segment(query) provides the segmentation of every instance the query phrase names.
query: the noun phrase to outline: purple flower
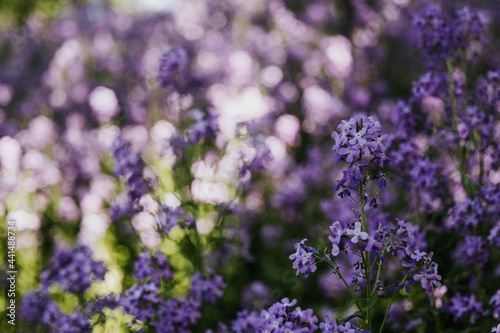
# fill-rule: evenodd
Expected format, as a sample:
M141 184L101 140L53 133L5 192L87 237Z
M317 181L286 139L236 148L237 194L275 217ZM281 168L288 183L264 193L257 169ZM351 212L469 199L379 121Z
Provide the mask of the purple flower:
M156 79L162 86L167 88L170 87L182 93L186 93L200 86L201 82L200 77L192 74L188 72L188 68L189 58L186 50L181 46L177 46L164 53L159 60L159 71Z
M491 229L488 238L489 243L498 247L500 247L500 225L497 225Z
M441 280L441 276L437 274L437 264L433 263L428 267L424 266L420 273L414 275L413 277L414 281L420 281L422 286L428 295L430 295L434 288L434 287L438 287L442 284L439 281Z
M151 253L147 252L140 254L138 260L134 264L134 278L135 278L142 282L150 278L157 283L159 283L159 278L164 278L162 279L168 280L172 278L173 274L170 269L170 265L168 263L168 258L161 252L157 251L155 255L151 255Z
M305 277L308 277L309 272L315 272L317 268L315 261L314 254L317 253L317 250L305 245L307 239L303 239L300 243L296 243L295 246L297 252L289 256L289 260L294 260L293 268L298 270L296 274L303 273Z
M120 137L118 137L113 144L112 151L115 161L114 171L115 177L120 178L120 177L124 178L127 188L127 195L136 212L140 210L137 204L140 198L149 191L149 185L143 176L143 170L145 165L140 156L140 155L132 153L131 143L125 141ZM115 211L116 217L122 215L122 212ZM127 206L126 209L130 209Z
M337 131L332 132L332 137L335 141L333 148L335 152L332 160L337 164L342 159L348 163L356 162L361 165L361 151L364 157L369 158L377 163L379 159L386 160L385 154L386 144L388 136L381 133L379 122L374 120L372 116L365 119L361 119L358 123L353 117L348 121L344 120L337 126Z
M332 233L333 234L329 236L329 240L333 243L331 244L340 244L342 236L343 236L345 231L344 230L339 221L335 221L331 227L330 225L330 229Z
M380 236L378 232L374 230L372 230L371 235L368 237L366 247L365 245L365 250L369 252L380 250L381 250L383 245L382 244L379 240L378 242L379 236Z
M473 324L481 316L488 314L488 312L482 309L482 304L480 301L476 301L475 295L473 294L469 297L458 294L451 299L449 304L447 307L447 311L451 312L454 316L454 321L457 321L458 319L465 318L468 314L470 323Z
M194 300L201 303L203 301L207 302L214 303L217 298L221 297L223 293L222 289L225 287L225 283L223 281L222 276L216 274L212 271L208 271L208 275L203 275L198 272L193 275L191 285L190 294Z
M487 243L479 236L465 236L465 242L456 250L456 257L459 263L463 266L467 266L482 265L486 263L489 257L489 252L487 247Z
M351 241L353 243L357 243L359 239L365 240L368 238L368 234L365 232L361 230L362 226L361 222L355 222L354 229L352 230L349 229L346 231L348 235L352 236Z
M493 309L493 314L494 318L498 319L500 316L500 290L497 290L496 294L490 298L489 304L493 306L494 310Z
M85 292L90 286L92 282L104 280L104 276L106 272L105 266L100 262L93 260L91 249L86 246L81 245L70 251L58 251L55 255L50 269L44 271L41 276L42 285L47 288L54 284L58 284L64 288L64 290L75 293Z
M418 249L416 250L409 256L417 262L419 262L421 259L426 257L427 253L426 252L422 252Z
M484 23L477 11L465 7L457 12L457 19L452 19L446 14L439 5L430 5L421 12L415 16L413 24L418 30L420 37L420 46L425 54L430 58L441 59L459 56L461 51L465 51L469 40L479 39L482 31L484 30Z
M188 127L184 133L179 131L176 135L172 136L169 140L170 145L175 148L182 148L192 146L198 143L204 139L210 140L214 140L219 129L218 124L218 118L215 110L209 107L206 112L198 108L190 110L189 114L193 123Z
M165 205L161 205L158 214L157 219L160 229L163 233L168 234L173 227L179 226L186 229L190 228L194 225L195 217L187 214L181 206L174 207L170 207Z

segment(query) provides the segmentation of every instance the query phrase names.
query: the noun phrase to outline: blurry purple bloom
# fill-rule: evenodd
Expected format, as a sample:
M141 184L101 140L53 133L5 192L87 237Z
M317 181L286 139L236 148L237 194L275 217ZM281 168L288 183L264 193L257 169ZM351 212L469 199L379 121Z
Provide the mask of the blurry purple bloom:
M81 245L70 251L62 251L56 252L50 269L44 271L40 278L43 286L47 288L56 283L62 286L64 290L75 293L80 293L86 291L94 281L102 281L106 272L106 268L103 264L92 259L92 250L86 246Z
M371 235L368 237L366 247L365 245L365 250L369 252L380 250L382 249L382 243L376 239L380 238L379 237L379 233L374 230L372 230Z
M427 254L426 252L422 252L417 249L417 250L413 251L415 252L411 254L410 257L416 261L417 262L418 262L423 258L425 258Z
M159 284L159 278L164 278L162 279L168 280L172 278L173 274L170 269L170 265L168 263L168 258L161 252L157 251L153 257L150 252L140 253L138 260L134 264L134 278L138 279L140 282L144 282L146 279L150 278L154 281Z
M495 319L499 319L500 317L500 290L497 290L497 292L491 298L489 302L489 304L493 306L494 310L493 311L493 315Z

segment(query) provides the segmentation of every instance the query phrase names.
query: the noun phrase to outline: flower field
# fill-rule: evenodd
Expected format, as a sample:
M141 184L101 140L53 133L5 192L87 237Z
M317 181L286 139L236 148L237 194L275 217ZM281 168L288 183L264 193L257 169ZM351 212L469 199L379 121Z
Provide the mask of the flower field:
M161 2L141 0L25 0L0 3L0 332L138 332L247 333L332 332L500 333L500 10L495 1L359 0L173 0Z

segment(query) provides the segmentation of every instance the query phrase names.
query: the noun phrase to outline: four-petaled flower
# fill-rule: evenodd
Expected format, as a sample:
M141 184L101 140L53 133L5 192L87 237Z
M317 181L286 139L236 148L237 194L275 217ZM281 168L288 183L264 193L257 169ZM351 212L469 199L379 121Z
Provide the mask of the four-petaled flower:
M355 222L354 230L347 230L347 234L351 236L352 236L351 241L353 243L357 243L360 237L362 240L366 240L368 238L368 234L366 232L362 231L362 227L361 222Z

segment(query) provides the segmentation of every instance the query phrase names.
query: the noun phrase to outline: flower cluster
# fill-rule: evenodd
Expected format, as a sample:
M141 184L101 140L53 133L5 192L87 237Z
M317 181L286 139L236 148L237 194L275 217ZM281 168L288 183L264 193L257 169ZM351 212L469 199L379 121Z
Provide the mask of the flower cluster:
M222 290L225 286L222 277L210 271L207 276L197 272L192 276L191 287L187 296L164 298L165 290L161 281L168 282L173 276L166 257L158 251L155 256L144 254L140 256L139 263L136 263L134 276L138 279L140 283L135 284L124 293L119 301L125 312L133 317L135 322L140 322L151 325L158 332L166 333L181 332L190 332L189 326L194 325L201 316L201 308L202 302L214 303L217 298L222 297Z
M438 274L438 264L432 261L433 252L430 252L429 254L415 250L413 254L410 255L411 260L404 266L409 266L408 270L404 272L405 276L405 280L412 272L414 282L415 281L420 282L422 287L428 295L431 295L435 288L441 286L441 275ZM408 286L405 281L400 284L400 287L405 286L407 292L409 292ZM421 263L421 269L419 269L417 264Z
M385 332L390 324L393 331L499 331L500 301L500 189L500 93L499 48L495 46L500 17L495 1L483 1L478 11L449 0L427 7L426 0L404 1L300 1L277 0L256 2L212 0L182 1L165 11L142 10L132 14L108 1L62 1L53 8L57 16L41 20L37 13L10 20L6 4L0 39L0 143L0 214L11 232L14 220L23 237L16 241L19 276L16 299L22 298L19 327L23 331L58 332L129 331L140 332L223 332ZM69 251L54 251L75 240L88 245ZM92 257L91 248L98 248L110 271ZM420 60L415 40L423 51L424 63ZM343 200L326 195L332 188ZM9 258L0 262L3 267L16 260ZM282 255L296 242L292 255ZM35 275L21 273L35 266ZM0 293L2 305L11 297ZM294 294L283 299L286 289ZM429 313L436 328L429 326Z
M202 81L199 77L188 72L189 57L186 49L181 46L176 46L165 52L161 57L159 61L159 71L156 80L164 87L170 87L182 93L185 93L200 86Z
M142 282L148 279L150 279L159 285L159 279L162 278L168 280L172 278L173 274L171 270L168 262L168 258L161 252L158 251L154 254L147 252L140 254L138 260L134 264L134 272L133 277Z
M92 253L91 248L81 245L68 252L64 250L56 252L50 269L44 271L40 277L43 288L48 288L54 284L58 284L65 290L74 293L82 293L86 291L94 281L104 280L104 276L106 272L105 266L100 262L95 261L92 257Z
M145 165L139 154L132 153L132 147L131 143L126 141L122 138L118 137L113 144L112 153L115 159L114 171L115 177L124 179L127 187L127 195L129 200L125 207L130 207L131 204L134 211L139 210L138 203L139 199L146 193L149 191L149 185L143 176L143 170ZM130 208L124 208L120 211L124 213L131 210ZM115 215L119 216L118 211ZM119 208L115 208L116 211Z
M388 159L385 154L388 136L387 134L382 134L380 123L370 116L365 119L360 119L358 122L354 117L349 120L344 120L338 125L337 130L332 132L335 143L332 149L336 151L332 159L336 165L341 159L351 165L362 163L364 158L370 162L378 163L381 168Z
M417 28L420 35L420 46L425 54L429 57L436 58L443 58L459 56L461 52L465 52L470 41L479 40L483 31L485 28L485 24L484 20L476 10L465 7L456 12L457 17L453 19L448 16L443 10L440 5L430 5L414 17L413 25Z
M456 256L460 265L464 266L473 267L476 265L482 266L486 263L489 257L489 253L486 241L479 236L465 236L465 242L457 249Z
M293 264L293 268L298 270L296 274L303 273L306 278L309 274L309 272L315 272L317 268L315 264L315 259L314 255L319 252L315 249L304 244L308 239L304 239L300 242L295 244L296 252L288 257L290 260L294 260Z
M51 332L92 332L91 318L95 313L102 313L104 308L114 309L119 305L112 295L91 300L87 303L77 307L71 314L63 313L57 302L52 299L50 289L51 285L58 285L68 292L83 295L89 288L91 283L103 280L106 270L103 264L92 259L92 251L86 246L81 245L70 251L60 251L56 253L51 268L43 272L41 276L42 287L38 289L28 292L23 299L21 317L35 327L39 325L49 328Z
M306 309L304 310L299 307L291 308L298 302L295 299L291 301L287 298L283 298L280 302L274 303L269 309L261 311L260 316L255 312L249 313L245 310L238 313L238 318L232 322L231 330L223 329L220 332L233 332L237 333L248 332L315 332L319 328L322 333L348 333L365 332L349 322L341 323L337 321L330 320L327 315L325 321L318 324L318 318L313 313L313 309Z
M480 224L486 224L494 230L493 219L500 217L500 209L498 205L500 202L500 197L497 185L489 184L481 189L477 195L473 198L468 197L464 201L456 203L446 221L446 227L452 229L465 233L470 232Z
M182 207L178 206L174 207L167 206L165 205L161 205L158 212L157 219L160 230L167 235L173 227L179 226L183 228L187 229L193 226L195 220L194 216L187 214Z
M330 227L332 234L328 237L332 244L332 249L331 254L334 256L338 256L341 251L345 251L350 256L352 256L351 248L357 245L365 251L374 252L381 250L383 244L379 241L382 237L375 229L370 235L366 232L362 230L362 223L357 220L350 229L347 225L342 226L338 220Z
M218 117L216 111L212 108L208 108L206 112L197 108L189 111L189 116L193 123L188 127L184 133L180 132L176 133L169 141L171 146L175 148L181 148L195 145L204 139L210 140L214 140L218 130Z
M455 322L456 321L463 318L469 318L470 323L475 323L478 318L484 315L488 315L487 311L483 310L481 302L477 300L474 294L468 297L458 294L451 298L451 299L447 309L449 312L453 313Z

